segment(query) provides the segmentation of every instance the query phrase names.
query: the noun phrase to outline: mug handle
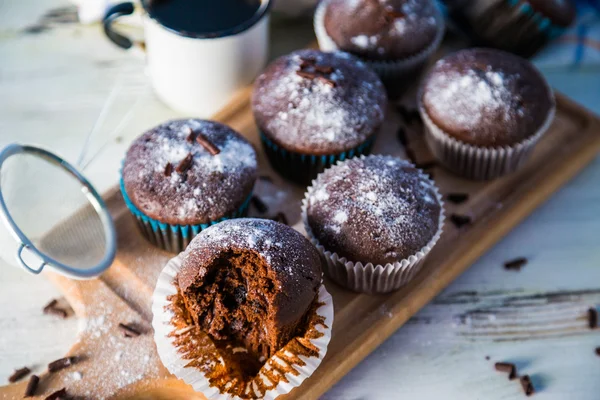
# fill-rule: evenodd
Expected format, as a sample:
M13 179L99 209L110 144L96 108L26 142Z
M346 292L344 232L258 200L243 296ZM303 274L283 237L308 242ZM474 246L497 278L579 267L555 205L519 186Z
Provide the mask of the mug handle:
M127 50L131 48L134 44L132 40L114 30L112 25L119 17L133 14L135 10L134 2L123 2L110 7L107 11L103 19L103 24L104 32L108 38L110 40L115 44L120 47Z

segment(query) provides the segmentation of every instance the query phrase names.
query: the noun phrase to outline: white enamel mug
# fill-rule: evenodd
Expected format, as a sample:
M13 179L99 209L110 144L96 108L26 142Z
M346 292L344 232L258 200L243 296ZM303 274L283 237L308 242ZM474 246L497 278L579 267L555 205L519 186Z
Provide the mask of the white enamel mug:
M268 54L269 36L269 12L272 0L261 0L261 4L255 14L245 22L234 27L223 31L198 34L185 31L180 31L164 26L153 17L147 6L147 1L142 1L144 34L144 42L142 46L146 52L148 72L156 94L169 107L179 112L203 118L208 118L227 104L236 92L250 84L266 66ZM116 4L108 10L103 20L104 30L109 39L124 49L131 49L134 44L131 40L113 29L112 23L122 16L133 14L135 10L134 4L130 2Z

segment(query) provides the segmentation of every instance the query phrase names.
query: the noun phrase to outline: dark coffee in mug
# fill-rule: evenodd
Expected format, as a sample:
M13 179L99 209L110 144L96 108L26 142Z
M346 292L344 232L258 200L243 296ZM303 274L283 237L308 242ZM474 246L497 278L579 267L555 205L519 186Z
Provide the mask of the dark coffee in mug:
M237 29L252 21L261 5L261 0L145 0L144 5L150 16L168 29L190 36L208 37L229 35Z

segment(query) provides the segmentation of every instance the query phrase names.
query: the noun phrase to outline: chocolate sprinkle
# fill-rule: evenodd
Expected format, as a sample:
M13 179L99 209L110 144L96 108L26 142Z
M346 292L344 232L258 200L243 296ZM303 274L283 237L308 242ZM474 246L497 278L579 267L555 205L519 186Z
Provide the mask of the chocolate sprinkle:
M527 396L531 396L535 391L529 376L525 375L520 378L520 382L523 389L526 395Z
M196 137L196 142L205 148L210 154L214 156L219 154L221 152L220 151L213 143L209 141L207 137L201 133L198 133Z
M29 380L25 390L24 397L33 397L35 394L40 378L36 375L32 375Z
M176 172L181 173L183 173L187 171L192 165L193 160L193 156L191 153L187 153L189 154L182 160L181 161L176 168Z
M494 364L497 371L509 373L508 378L511 380L515 379L517 376L515 364L502 362L498 362Z
M450 219L454 224L457 228L462 228L462 227L471 223L471 219L469 216L454 214L450 215Z
M24 367L14 371L12 375L8 378L9 383L14 383L20 380L31 372L30 368Z
M451 193L446 196L447 200L452 203L457 204L461 204L467 201L469 197L469 195L465 193Z
M127 324L119 323L118 328L123 332L124 336L128 338L132 337L136 337L141 335L141 332L137 329Z
M520 271L522 267L526 265L528 261L525 257L520 257L513 260L508 261L504 263L504 266L506 270L513 270Z
M48 369L50 373L53 373L61 370L70 366L74 363L74 358L72 357L66 357L54 361L48 364Z
M168 162L165 167L164 175L168 177L170 177L172 173L173 169L173 165L169 162Z
M191 127L187 127L189 133L187 137L186 136L186 141L189 143L193 143L195 139L195 134L192 128Z
M259 213L264 213L268 211L268 207L266 205L260 198L256 196L252 196L251 199L251 201L253 205Z
M596 309L594 308L589 308L588 311L588 320L589 328L591 329L595 329L598 325L598 313Z
M67 393L66 388L63 388L59 390L54 392L45 398L45 400L55 400L66 399L67 397Z

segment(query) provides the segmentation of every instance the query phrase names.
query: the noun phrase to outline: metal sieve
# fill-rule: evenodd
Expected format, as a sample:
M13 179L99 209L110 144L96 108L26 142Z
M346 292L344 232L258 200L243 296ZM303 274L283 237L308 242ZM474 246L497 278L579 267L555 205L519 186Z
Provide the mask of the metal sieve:
M5 233L0 230L0 256L9 263L20 265L30 273L38 274L46 267L69 277L83 279L98 276L112 264L116 251L116 234L113 222L105 204L95 189L73 166L60 157L46 150L34 146L10 144L0 152L0 215L7 229Z

